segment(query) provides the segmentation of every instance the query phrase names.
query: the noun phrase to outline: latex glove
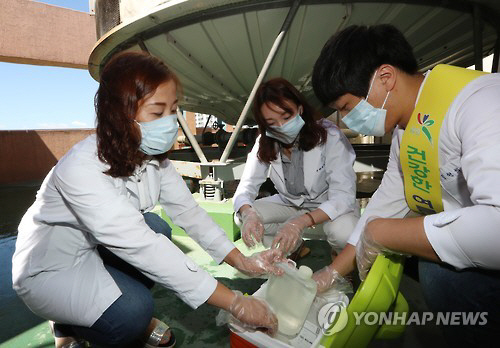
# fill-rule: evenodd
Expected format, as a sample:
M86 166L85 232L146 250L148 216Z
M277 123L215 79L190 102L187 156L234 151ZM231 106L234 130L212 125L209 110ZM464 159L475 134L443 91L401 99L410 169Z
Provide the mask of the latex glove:
M284 272L282 269L274 265L276 262L280 262L285 261L282 252L278 249L269 249L264 251L256 253L252 255L247 257L242 254L236 261L234 265L237 269L248 276L253 277L271 273L276 275L280 275Z
M276 316L272 311L268 304L264 300L250 296L244 296L240 291L233 291L236 295L230 306L229 311L233 317L230 319L230 323L234 324L246 330L258 330L263 331L272 336L276 333L278 326L278 321Z
M304 222L298 218L293 218L286 221L279 229L272 243L272 248L277 248L281 250L285 256L294 251L299 244L301 243L303 231L307 226Z
M352 292L352 286L350 282L345 278L336 270L329 265L328 265L313 274L312 278L317 284L317 293L321 293L331 288L334 288L345 293L349 293Z
M256 244L261 242L264 234L264 228L260 214L254 209L251 207L246 209L240 214L242 222L241 230L242 232L242 238L245 244L249 247L254 247Z

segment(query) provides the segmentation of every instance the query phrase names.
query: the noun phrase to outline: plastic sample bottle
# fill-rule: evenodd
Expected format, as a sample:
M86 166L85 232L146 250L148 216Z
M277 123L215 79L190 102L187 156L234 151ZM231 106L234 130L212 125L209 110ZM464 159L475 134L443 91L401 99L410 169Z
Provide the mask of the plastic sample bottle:
M302 266L298 269L288 263L280 263L276 265L284 270L284 274L280 276L270 276L266 292L266 300L274 311L278 319L278 331L282 334L288 336L295 336L300 332L316 294L317 288L317 284L311 277L313 273L311 269L306 266Z

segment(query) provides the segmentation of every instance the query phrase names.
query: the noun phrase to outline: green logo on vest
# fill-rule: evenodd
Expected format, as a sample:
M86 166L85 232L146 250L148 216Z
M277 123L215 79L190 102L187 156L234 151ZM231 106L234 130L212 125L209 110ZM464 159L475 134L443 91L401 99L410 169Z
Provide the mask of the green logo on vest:
M434 121L430 119L430 115L428 114L424 114L422 118L421 113L418 113L417 118L418 122L421 126L422 131L431 144L433 143L432 141L432 137L427 127L433 126L434 122Z

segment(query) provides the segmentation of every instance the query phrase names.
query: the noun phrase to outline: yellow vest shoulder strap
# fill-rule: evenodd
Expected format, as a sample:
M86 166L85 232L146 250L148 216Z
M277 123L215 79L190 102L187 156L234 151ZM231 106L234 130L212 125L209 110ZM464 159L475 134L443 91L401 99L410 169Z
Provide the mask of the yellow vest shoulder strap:
M450 106L458 94L469 82L486 73L447 65L437 65L429 74L421 91L419 99L404 133L400 150L400 158L404 179L405 197L410 209L421 214L432 214L443 211L443 207L441 193L438 151L438 143L439 133L445 116Z

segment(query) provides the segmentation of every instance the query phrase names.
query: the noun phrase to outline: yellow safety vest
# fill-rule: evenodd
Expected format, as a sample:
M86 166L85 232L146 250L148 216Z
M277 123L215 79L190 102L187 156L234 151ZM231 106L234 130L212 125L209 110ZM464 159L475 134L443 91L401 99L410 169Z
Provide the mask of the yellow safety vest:
M418 213L426 215L443 211L441 192L438 150L438 139L443 120L451 104L462 89L473 80L482 75L486 72L471 70L442 64L434 67L427 77L418 101L403 135L400 151L400 158L404 179L405 198L410 209Z

